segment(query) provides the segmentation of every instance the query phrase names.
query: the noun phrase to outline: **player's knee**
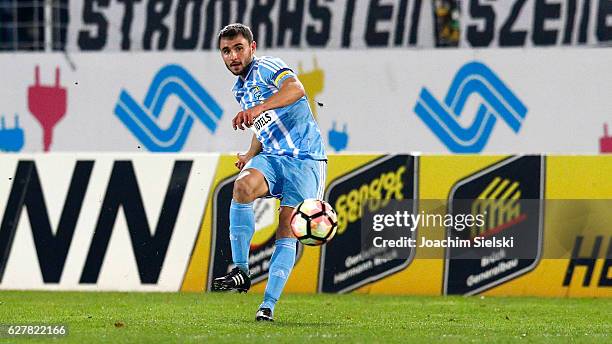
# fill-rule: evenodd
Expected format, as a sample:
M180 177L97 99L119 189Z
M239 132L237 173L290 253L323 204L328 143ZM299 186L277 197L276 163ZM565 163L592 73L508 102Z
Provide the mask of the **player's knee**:
M236 180L234 183L233 194L233 199L241 203L249 203L254 201L257 197L254 186L245 178Z

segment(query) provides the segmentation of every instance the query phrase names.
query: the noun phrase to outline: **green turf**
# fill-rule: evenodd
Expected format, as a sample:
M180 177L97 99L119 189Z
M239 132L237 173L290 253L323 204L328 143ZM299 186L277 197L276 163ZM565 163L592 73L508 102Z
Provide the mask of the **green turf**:
M256 323L253 317L262 295L171 293L86 293L64 292L0 292L0 324L62 323L69 326L69 335L52 341L86 344L97 342L144 342L148 343L189 342L230 342L247 343L327 341L360 342L434 342L481 341L564 342L571 340L582 342L612 342L612 299L579 299L460 297L404 297L360 295L285 295L276 309L276 323ZM24 342L32 339L12 338L16 342Z

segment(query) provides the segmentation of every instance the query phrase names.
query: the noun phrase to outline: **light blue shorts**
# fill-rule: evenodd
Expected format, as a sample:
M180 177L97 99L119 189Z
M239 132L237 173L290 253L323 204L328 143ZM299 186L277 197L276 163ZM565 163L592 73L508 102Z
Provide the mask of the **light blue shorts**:
M302 160L293 157L272 155L259 154L254 157L245 165L244 169L255 169L261 172L264 176L267 182L269 189L269 196L281 199L281 206L295 207L305 199L311 198L322 199L324 194L327 164L327 161L306 159Z

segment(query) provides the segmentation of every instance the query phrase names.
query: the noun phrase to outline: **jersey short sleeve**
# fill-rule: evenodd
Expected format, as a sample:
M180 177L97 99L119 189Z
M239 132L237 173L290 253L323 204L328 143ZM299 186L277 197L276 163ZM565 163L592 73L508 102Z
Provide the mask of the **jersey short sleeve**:
M263 80L268 84L273 85L277 88L281 89L280 88L283 82L287 79L291 77L298 78L293 71L288 67L284 61L279 58L273 57L269 57L265 56L260 58L259 63L259 71Z

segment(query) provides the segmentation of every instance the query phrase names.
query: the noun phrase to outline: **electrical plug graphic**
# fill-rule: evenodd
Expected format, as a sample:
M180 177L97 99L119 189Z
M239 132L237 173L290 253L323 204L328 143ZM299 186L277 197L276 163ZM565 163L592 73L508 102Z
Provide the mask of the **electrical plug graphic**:
M333 121L332 129L328 130L328 141L330 146L337 152L344 150L348 146L349 135L347 129L347 124L344 122L342 131L336 131L336 123L337 122Z
M324 88L325 74L324 70L319 67L316 57L314 57L313 60L314 67L311 71L307 72L303 70L301 62L298 63L298 77L304 87L308 100L311 109L316 121L318 118L318 111L316 105L318 104L315 100L318 95L322 92ZM317 105L322 106L320 103Z
M23 148L24 144L24 133L23 129L19 125L19 120L16 114L13 128L6 128L4 116L0 118L0 151L14 152L18 152Z
M60 86L60 72L59 67L56 67L55 74L55 86L45 86L40 84L39 73L39 66L35 66L35 85L28 87L28 106L31 113L36 118L43 128L43 134L44 152L49 151L53 138L53 129L66 113L67 105L67 89Z
M603 153L612 153L612 136L609 136L607 123L604 123L604 136L600 138L600 152Z

